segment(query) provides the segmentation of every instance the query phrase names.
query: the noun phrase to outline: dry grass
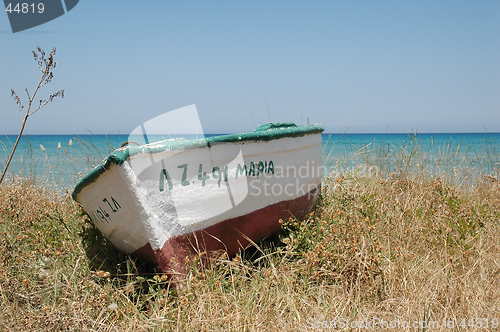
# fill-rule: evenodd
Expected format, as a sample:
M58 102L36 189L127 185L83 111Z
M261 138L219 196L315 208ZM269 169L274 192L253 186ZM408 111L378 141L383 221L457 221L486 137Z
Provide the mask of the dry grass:
M259 249L247 250L231 260L222 256L203 269L196 264L180 287L172 289L161 275L155 274L151 267L119 254L92 228L78 206L68 198L63 198L24 182L0 188L0 329L25 330L202 330L303 330L343 322L374 318L405 321L433 321L489 318L490 328L494 318L499 318L498 239L500 195L498 182L493 179L466 191L446 184L438 179L378 178L350 177L330 180L314 213L301 221L292 220L284 221L285 232L278 238L259 244Z

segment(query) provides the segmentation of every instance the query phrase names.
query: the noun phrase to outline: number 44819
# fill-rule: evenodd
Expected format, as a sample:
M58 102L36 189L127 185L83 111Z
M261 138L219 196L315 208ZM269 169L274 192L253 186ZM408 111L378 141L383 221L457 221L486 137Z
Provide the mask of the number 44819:
M45 9L45 6L43 2L40 2L35 4L34 2L30 3L26 2L18 2L16 3L9 3L6 5L5 12L9 14L15 13L18 14L28 14L32 13L34 14L36 13L40 14L44 13Z

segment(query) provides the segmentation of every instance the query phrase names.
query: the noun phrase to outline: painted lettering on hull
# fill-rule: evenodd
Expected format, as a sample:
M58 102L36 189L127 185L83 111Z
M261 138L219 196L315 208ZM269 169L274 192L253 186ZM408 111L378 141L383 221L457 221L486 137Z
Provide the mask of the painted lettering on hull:
M94 222L99 222L108 224L112 222L113 214L117 213L123 206L112 196L101 199L102 204L99 204L97 208L89 214L89 215Z
M188 175L191 169L196 169L188 164L177 165L179 166L170 170L163 168L160 170L159 179L159 191L172 190L174 186L177 182L182 186L187 186L195 184L204 186L209 182L214 182L220 187L223 182L227 182L231 177L236 179L242 176L249 177L256 177L266 175L274 175L274 163L271 159L270 161L263 160L259 161L252 161L242 164L238 164L235 168L230 171L227 165L222 167L216 166L207 168L203 164L199 164L197 168L197 176L190 181ZM175 181L172 179L179 179Z

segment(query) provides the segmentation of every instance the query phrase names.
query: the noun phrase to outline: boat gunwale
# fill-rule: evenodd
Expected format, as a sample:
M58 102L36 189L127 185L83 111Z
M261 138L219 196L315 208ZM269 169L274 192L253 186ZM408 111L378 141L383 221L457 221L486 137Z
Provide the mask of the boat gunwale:
M288 137L298 137L313 134L318 134L324 132L323 128L315 125L301 126L297 126L293 124L287 124L287 126L273 126L273 124L267 124L257 128L255 131L235 134L220 135L204 138L184 140L164 140L140 146L128 146L115 150L104 160L87 174L77 183L72 194L72 199L77 200L77 195L88 185L93 182L102 174L113 165L120 165L133 156L145 153L159 153L159 152L209 147L223 143L233 143L263 141L268 141Z

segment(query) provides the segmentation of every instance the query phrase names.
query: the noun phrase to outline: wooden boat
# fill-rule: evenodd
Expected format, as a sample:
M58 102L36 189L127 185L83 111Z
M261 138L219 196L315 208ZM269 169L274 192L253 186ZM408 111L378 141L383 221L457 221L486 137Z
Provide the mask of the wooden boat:
M155 262L161 271L169 273L182 270L184 259L198 252L211 252L224 249L229 255L233 255L253 241L258 241L280 230L279 220L292 216L301 217L310 211L317 197L321 181L320 153L322 128L315 126L298 126L288 123L271 123L262 126L251 132L210 137L205 139L187 139L165 140L140 146L128 146L118 149L80 181L73 192L73 198L80 203L98 229L120 250L126 253L139 255Z

